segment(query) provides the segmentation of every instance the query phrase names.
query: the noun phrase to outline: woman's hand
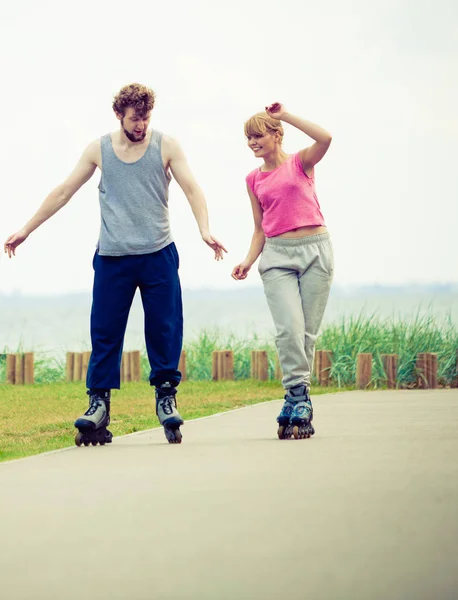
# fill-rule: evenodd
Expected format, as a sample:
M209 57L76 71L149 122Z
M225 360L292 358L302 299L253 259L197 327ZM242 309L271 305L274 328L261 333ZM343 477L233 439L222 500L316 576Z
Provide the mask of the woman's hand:
M252 263L250 263L245 260L234 268L231 275L235 280L242 280L246 279L247 276L250 269L251 269Z
M267 113L270 117L281 121L286 113L286 111L284 107L281 103L275 102L269 106L265 107L265 109Z

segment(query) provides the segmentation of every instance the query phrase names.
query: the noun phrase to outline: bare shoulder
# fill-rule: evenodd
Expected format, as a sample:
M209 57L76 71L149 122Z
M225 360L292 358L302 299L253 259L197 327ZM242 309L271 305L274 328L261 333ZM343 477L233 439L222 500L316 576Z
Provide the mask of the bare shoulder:
M163 156L168 159L168 161L181 155L183 152L179 143L175 138L169 135L163 134L162 137L162 148Z
M99 138L90 143L86 148L83 153L83 159L101 168L102 159L101 152L101 139Z
M168 147L177 144L177 142L176 138L164 133L162 133L162 144L167 146Z

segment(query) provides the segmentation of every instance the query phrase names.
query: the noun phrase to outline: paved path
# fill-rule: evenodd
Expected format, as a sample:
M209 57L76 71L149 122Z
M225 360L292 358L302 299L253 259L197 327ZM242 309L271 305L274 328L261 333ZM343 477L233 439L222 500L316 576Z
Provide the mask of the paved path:
M161 429L116 439L111 447L76 448L0 465L0 599L5 600L189 600L267 600L279 598L325 600L456 600L458 596L458 390L437 391L351 392L314 398L317 435L310 440L280 441L275 438L275 420L280 400L185 424L182 446L167 445Z

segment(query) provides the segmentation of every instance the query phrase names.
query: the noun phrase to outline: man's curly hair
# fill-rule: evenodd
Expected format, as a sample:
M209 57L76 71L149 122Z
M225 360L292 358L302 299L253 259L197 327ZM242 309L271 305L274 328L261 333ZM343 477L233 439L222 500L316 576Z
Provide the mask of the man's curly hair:
M153 90L143 85L137 83L133 83L123 87L115 97L112 106L114 111L124 117L127 108L132 107L139 116L144 116L153 109L155 101L155 94Z

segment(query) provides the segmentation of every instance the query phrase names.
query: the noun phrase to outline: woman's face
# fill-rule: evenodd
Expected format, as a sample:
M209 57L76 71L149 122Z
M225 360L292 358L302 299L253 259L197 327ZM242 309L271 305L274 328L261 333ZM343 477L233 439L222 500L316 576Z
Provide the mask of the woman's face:
M249 147L253 152L256 157L264 157L270 154L276 150L277 144L276 136L269 132L267 132L263 135L247 135L247 142Z

